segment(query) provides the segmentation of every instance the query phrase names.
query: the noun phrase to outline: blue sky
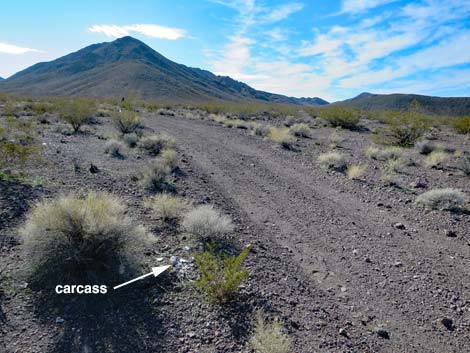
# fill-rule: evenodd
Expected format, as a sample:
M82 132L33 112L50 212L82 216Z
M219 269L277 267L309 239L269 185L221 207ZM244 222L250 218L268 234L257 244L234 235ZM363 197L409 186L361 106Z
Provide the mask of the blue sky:
M470 96L470 0L328 0L293 1L243 0L178 0L50 1L4 1L0 7L0 76L7 77L39 61L48 61L93 43L109 41L121 36L130 35L142 40L160 53L175 61L189 66L202 68L243 81L258 89L294 96L319 96L331 101L348 98L365 91L377 93L413 93L444 96Z

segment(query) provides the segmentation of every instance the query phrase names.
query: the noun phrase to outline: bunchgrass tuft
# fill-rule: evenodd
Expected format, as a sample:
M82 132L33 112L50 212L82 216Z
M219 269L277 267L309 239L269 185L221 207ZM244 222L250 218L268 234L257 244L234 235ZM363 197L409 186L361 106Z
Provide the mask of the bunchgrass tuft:
M231 218L225 215L221 215L219 211L212 206L208 205L200 205L197 206L186 214L182 222L183 229L189 233L199 238L211 238L232 232L234 228Z
M451 188L445 188L443 189L437 189L431 190L422 194L418 196L415 202L419 207L435 210L446 210L453 211L463 208L467 201L465 194L459 190Z

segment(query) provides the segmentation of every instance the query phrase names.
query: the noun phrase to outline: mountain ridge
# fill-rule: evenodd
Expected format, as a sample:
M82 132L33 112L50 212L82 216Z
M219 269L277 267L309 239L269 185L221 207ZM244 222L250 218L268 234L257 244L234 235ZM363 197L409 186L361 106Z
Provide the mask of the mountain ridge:
M0 89L8 93L40 95L72 95L97 97L124 96L131 92L136 92L146 99L157 99L175 101L207 101L214 100L241 101L248 100L287 104L308 105L324 105L329 103L319 97L305 98L296 98L257 90L243 83L226 76L218 76L209 71L190 67L171 61L144 43L132 37L127 36L108 42L93 44L52 61L35 64L15 74L0 83Z

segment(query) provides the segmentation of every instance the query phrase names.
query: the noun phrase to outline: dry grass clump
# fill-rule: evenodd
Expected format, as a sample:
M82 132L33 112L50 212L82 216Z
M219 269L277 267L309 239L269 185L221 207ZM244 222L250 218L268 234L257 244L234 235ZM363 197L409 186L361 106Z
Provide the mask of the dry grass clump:
M292 149L295 139L290 133L289 128L283 128L271 127L269 131L268 138L273 141L281 145L283 148L288 149Z
M462 155L459 160L459 163L457 168L462 171L465 175L470 177L470 155Z
M106 141L105 148L105 153L109 154L114 157L123 157L125 154L123 152L125 148L124 144L121 142L113 139Z
M249 125L246 121L239 119L226 119L223 124L223 126L229 128L248 129Z
M255 321L254 331L249 341L249 344L256 353L287 353L291 352L292 346L292 342L288 335L282 331L282 325L277 318L270 324L267 323L264 313L261 311L257 311Z
M449 155L443 151L434 151L426 157L424 161L424 166L428 168L433 168L437 169L438 168L442 168L444 163L449 159Z
M328 139L330 148L335 148L339 147L340 143L343 142L343 139L337 131L333 131L335 132L332 132Z
M189 233L200 238L211 238L232 232L234 228L231 218L226 215L221 215L219 211L212 206L208 205L199 205L187 213L184 217L182 223L183 229Z
M349 179L357 179L361 177L366 171L367 169L367 165L357 164L359 165L351 165L347 167L347 169L346 174Z
M139 135L134 132L132 133L124 134L122 137L122 139L126 144L128 147L132 148L136 147L138 143L140 138Z
M327 121L334 127L341 127L341 128L353 130L358 128L358 124L360 120L360 116L359 111L338 106L333 106L326 108L322 108L320 111L320 117Z
M407 162L402 158L398 158L398 159L388 159L384 167L385 172L390 174L397 173L403 173L406 166L407 166Z
M123 112L118 112L113 115L113 122L117 129L123 134L127 134L134 133L138 128L140 124L140 118L134 111L126 110L121 111Z
M295 123L297 124L293 124L290 128L290 131L293 135L301 137L310 137L311 135L311 130L308 124L304 123Z
M242 266L244 261L248 255L250 250L247 246L238 256L223 256L216 254L214 245L209 245L209 250L195 256L195 261L200 273L200 277L195 284L206 293L210 301L222 304L226 304L233 300L239 291L241 284L247 280L249 276L248 270Z
M209 114L209 119L210 119L216 122L224 124L227 120L226 116L219 114Z
M347 166L347 162L346 158L343 154L336 152L328 152L319 155L317 160L321 168L326 169L339 171L343 171L345 170Z
M73 194L39 202L32 208L27 217L26 223L20 232L23 239L27 262L27 270L30 282L34 284L43 284L106 283L119 277L120 268L131 271L138 263L138 255L149 241L149 237L141 226L137 226L126 214L126 208L121 200L107 193L91 192L83 198Z
M190 207L189 203L183 198L166 193L162 193L155 196L147 200L146 201L146 206L152 209L154 217L163 221L168 222L180 219L185 211Z
M154 155L155 156L159 154L161 150L166 148L171 149L175 147L176 143L174 138L165 134L161 134L159 135L155 135L142 138L140 140L138 143L138 147L143 150L150 155Z
M168 166L172 172L175 170L178 164L178 160L177 153L174 149L164 149L160 154L158 158L156 159L159 161L164 165Z
M81 98L74 98L59 102L59 114L60 118L70 124L75 132L78 132L81 126L89 123L93 117L96 112L96 105L94 100Z
M385 161L402 158L404 155L404 151L402 148L398 147L388 147L384 149L380 149L376 147L372 146L369 146L364 152L366 157L370 159Z
M270 131L270 126L265 124L255 123L254 122L251 126L252 132L254 135L259 136L265 137L269 135Z
M161 160L157 158L151 164L142 174L139 182L142 187L147 190L156 192L165 191L168 187L168 178L172 171L170 167Z
M448 188L438 189L431 190L422 194L418 196L415 202L417 206L429 209L438 210L447 210L451 211L461 209L466 203L466 197L464 193L456 189Z

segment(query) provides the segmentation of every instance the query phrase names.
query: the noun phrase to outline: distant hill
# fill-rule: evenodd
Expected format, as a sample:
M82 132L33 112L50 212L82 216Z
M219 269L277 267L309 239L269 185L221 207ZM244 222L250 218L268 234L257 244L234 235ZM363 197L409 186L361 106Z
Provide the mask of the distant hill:
M4 78L0 77L0 81L4 80Z
M16 94L49 95L70 95L96 97L125 96L132 91L137 92L142 98L171 101L203 101L216 100L241 101L250 100L288 104L315 105L329 104L321 98L296 98L260 91L228 77L217 76L208 71L189 67L174 62L166 58L142 42L131 37L124 37L114 41L91 45L80 50L50 62L38 63L8 78L0 83L0 90Z
M374 111L385 110L392 110L403 111L408 109L412 101L416 100L419 104L421 111L429 114L450 115L470 115L470 97L452 97L448 98L408 94L396 94L382 95L365 92L353 98L338 102L332 104L348 107Z

